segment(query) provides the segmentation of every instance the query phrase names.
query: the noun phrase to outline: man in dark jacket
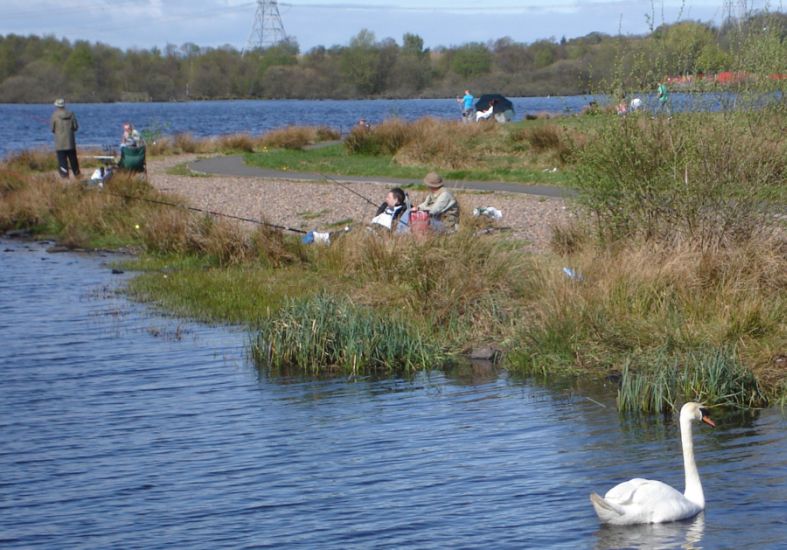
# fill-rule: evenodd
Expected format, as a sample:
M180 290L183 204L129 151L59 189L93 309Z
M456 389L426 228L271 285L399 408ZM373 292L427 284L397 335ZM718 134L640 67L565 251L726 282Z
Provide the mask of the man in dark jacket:
M80 176L80 171L76 151L76 146L75 133L78 129L77 117L71 112L65 108L65 103L64 99L60 98L54 102L56 109L51 118L51 128L55 141L55 146L59 167L59 173L62 178L68 178L69 170L69 162L73 176Z

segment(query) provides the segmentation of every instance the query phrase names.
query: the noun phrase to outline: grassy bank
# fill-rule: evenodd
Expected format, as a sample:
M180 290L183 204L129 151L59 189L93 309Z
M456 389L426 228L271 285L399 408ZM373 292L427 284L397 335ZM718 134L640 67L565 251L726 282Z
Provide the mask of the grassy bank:
M783 140L772 142L784 113L762 111L743 116L671 119L597 117L593 122L594 140L573 139L565 155L583 177L572 180L587 214L580 223L554 229L552 253L529 255L499 234L481 234L473 217L463 217L461 232L427 239L392 238L357 230L344 235L328 246L303 246L298 238L262 227L252 231L228 222L150 200L173 202L142 180L116 177L103 192L62 182L20 162L0 168L0 229L25 228L75 246L126 246L139 253L127 266L141 271L128 290L139 299L152 301L174 312L208 321L246 324L258 334L252 354L263 367L352 374L406 372L443 365L473 348L492 346L505 352L504 367L520 373L618 378L620 405L623 410L670 410L686 399L702 398L709 404L749 407L786 400L787 388L787 248L782 217L784 169ZM446 123L439 134L451 133L459 126ZM747 138L745 152L730 145ZM776 146L764 159L754 152ZM476 129L484 140L493 130Z
M506 125L492 123L472 124L425 119L412 122L390 119L370 128L354 128L342 143L324 147L307 149L288 147L278 147L245 154L248 164L272 169L314 172L335 175L374 176L420 179L427 171L436 170L449 180L498 181L568 185L573 167L570 161L570 152L575 141L583 141L586 135L596 124L594 117L564 117L556 119L529 120Z

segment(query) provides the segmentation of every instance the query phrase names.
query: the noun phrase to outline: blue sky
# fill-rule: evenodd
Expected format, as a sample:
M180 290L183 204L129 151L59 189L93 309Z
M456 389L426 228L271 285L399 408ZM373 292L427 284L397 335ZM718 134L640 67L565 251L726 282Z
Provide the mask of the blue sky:
M390 37L401 43L402 34L409 32L421 35L427 47L456 45L474 41L485 42L506 36L520 42L530 42L543 38L577 37L595 31L611 34L639 34L647 32L651 24L671 23L681 19L722 22L731 4L736 10L743 4L756 8L782 9L781 1L731 0L490 0L483 2L464 0L281 0L279 10L285 31L296 39L303 52L317 45L344 45L363 28L370 29L378 39ZM256 0L0 0L0 34L53 34L58 37L97 41L124 48L145 48L190 42L203 46L230 45L242 50L248 42L256 10Z

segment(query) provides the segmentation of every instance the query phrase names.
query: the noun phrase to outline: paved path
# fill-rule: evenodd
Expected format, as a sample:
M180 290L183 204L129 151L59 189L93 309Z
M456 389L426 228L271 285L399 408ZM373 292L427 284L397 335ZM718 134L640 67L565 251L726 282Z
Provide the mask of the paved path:
M328 178L318 173L280 171L246 165L243 156L234 156L218 156L196 160L187 164L189 169L196 172L219 175L313 181L321 181ZM548 197L561 198L575 195L572 190L563 188L545 185L531 185L502 182L489 182L458 180L446 180L446 186L455 189L465 189L481 191L493 191L529 194ZM328 176L334 179L344 182L365 182L383 183L393 185L403 185L421 182L408 179L380 177L338 176Z

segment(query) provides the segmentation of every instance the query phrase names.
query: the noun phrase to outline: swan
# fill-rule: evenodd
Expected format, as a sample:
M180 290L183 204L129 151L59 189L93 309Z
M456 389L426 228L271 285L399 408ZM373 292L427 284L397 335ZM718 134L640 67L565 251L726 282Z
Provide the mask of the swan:
M670 522L689 518L694 516L705 508L705 500L694 456L692 434L692 421L701 421L715 428L715 425L708 415L708 411L700 403L688 402L680 410L680 427L685 473L685 490L683 494L663 482L638 478L621 483L609 490L603 498L594 492L590 494L590 499L601 522L616 525L623 525Z

